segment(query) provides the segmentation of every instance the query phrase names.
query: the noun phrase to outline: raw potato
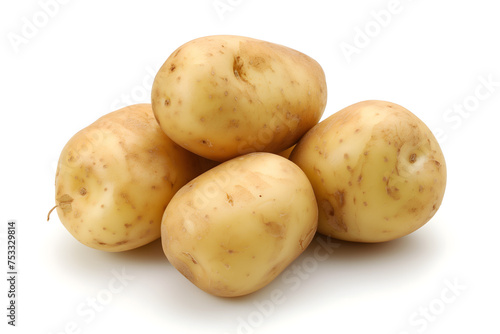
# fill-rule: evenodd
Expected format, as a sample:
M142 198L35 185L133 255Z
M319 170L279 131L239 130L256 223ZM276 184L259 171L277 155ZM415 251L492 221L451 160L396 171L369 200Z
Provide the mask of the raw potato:
M436 213L443 199L446 183L446 168L444 156L436 139L424 123L408 110L396 104L382 101L364 101L350 106L334 114L317 125L304 136L291 154L290 159L301 167L313 185L319 207L318 231L325 235L344 240L363 242L381 242L399 238L416 230L422 226Z
M298 139L320 120L326 106L327 94L325 75L320 65L313 59L295 50L279 45L255 39L237 36L210 36L193 40L181 46L168 58L156 75L152 90L153 109L161 127L170 138L183 147L201 156L218 161L224 161L243 154L259 151L278 153L295 144Z
M194 179L186 185L173 197L164 214L162 224L162 242L164 251L170 263L192 282L204 291L217 296L231 297L249 294L267 285L300 254L304 251L311 241L317 229L317 205L312 188L306 176L295 164L280 156L269 153L252 153L225 162Z
M159 238L161 219L166 206L176 191L189 181L202 172L202 162L200 158L182 148L169 139L159 127L154 117L150 104L140 104L123 108L102 117L92 124L74 135L63 148L58 164L55 181L57 212L61 221L70 233L83 244L96 249L113 252L124 251L141 246Z

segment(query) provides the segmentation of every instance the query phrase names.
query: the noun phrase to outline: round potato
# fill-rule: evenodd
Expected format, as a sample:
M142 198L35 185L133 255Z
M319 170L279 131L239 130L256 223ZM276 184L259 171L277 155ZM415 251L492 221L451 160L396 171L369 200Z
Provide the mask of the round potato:
M255 39L237 36L210 36L193 40L179 47L166 61L156 75L152 90L153 109L161 127L170 138L183 147L201 156L218 161L224 161L243 154L260 151L277 153L293 145L308 130L319 122L326 106L327 94L325 75L320 65L307 55L283 46Z
M217 296L232 297L249 294L267 285L299 255L304 251L311 241L317 229L317 205L312 187L304 173L292 162L280 156L269 153L251 153L225 162L194 179L178 191L165 210L162 222L162 243L164 251L171 264L193 283L204 291Z
M383 101L364 101L350 106L334 114L317 125L304 136L293 150L290 159L302 168L313 185L319 208L318 231L325 235L344 240L363 242L381 242L399 238L416 230L430 220L439 208L444 195L446 182L446 168L444 156L435 137L424 123L408 110L396 104Z
M150 104L140 104L123 108L102 117L73 136L63 148L58 164L55 181L57 214L64 226L78 241L90 247L101 250L115 252L129 250L146 244L160 237L160 226L163 213L170 199L178 189L203 171L204 163L201 158L182 148L169 139L159 127L154 117Z

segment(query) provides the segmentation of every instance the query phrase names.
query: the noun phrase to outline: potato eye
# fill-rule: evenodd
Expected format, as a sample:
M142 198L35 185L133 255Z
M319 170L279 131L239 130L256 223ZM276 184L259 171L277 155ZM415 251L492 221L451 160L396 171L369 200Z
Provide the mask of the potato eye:
M412 153L409 158L409 162L413 164L414 162L415 164L416 158L416 154L414 153Z

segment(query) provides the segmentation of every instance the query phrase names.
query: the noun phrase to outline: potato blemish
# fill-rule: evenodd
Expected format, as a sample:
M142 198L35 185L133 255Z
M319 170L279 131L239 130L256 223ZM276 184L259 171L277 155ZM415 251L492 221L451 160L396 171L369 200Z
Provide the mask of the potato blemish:
M194 257L188 252L184 252L182 253L191 259L191 260L194 264L198 264L198 263Z
M227 200L230 205L233 206L234 206L234 204L232 196L226 193Z
M321 208L325 214L325 217L327 221L327 224L331 225L336 231L345 232L348 230L346 225L342 220L341 218L336 216L334 210L334 209L330 202L327 200L323 200L321 203Z
M269 222L264 223L266 232L272 236L276 238L284 238L286 234L286 228L281 224L274 222L271 221Z

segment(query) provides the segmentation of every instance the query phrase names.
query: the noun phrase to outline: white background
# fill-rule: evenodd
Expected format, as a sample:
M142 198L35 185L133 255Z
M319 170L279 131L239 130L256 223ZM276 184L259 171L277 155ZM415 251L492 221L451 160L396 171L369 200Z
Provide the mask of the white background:
M158 333L274 333L296 331L325 331L329 333L499 333L499 275L498 266L500 223L498 216L499 188L498 163L500 88L500 22L494 0L457 1L448 0L304 1L220 0L227 10L219 14L213 5L217 1L105 0L2 1L0 8L0 91L1 101L0 136L0 205L2 278L6 273L6 226L9 219L18 220L18 327L7 326L7 281L0 280L1 333L69 333L149 332ZM439 136L448 166L448 184L443 204L433 219L417 232L393 242L371 245L338 242L330 255L317 240L273 283L252 295L232 300L209 296L190 283L165 260L159 241L133 251L118 254L98 252L80 244L66 231L54 213L48 223L45 215L54 204L54 172L60 152L69 137L101 116L129 103L148 102L153 76L171 52L190 39L212 34L239 34L287 45L314 57L326 71L329 96L325 117L351 104L368 99L388 100L403 105L423 120ZM316 248L328 257L316 258ZM123 281L114 280L118 272Z

